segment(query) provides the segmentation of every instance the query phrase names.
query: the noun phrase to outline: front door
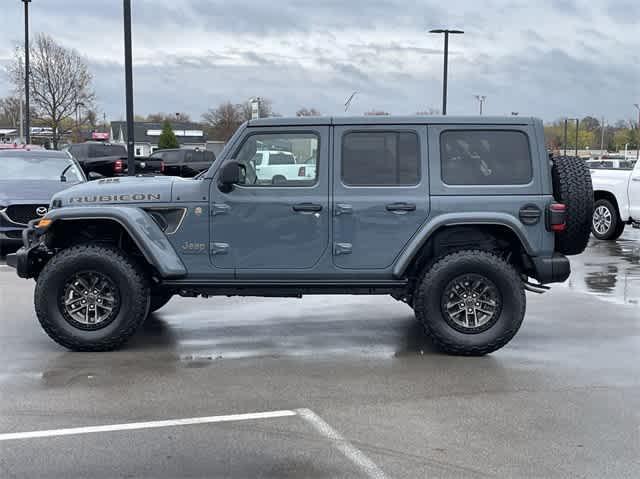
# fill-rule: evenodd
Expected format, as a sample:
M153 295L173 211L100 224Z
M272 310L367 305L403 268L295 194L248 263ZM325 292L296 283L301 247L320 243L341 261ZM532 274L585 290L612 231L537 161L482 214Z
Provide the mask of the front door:
M289 270L293 276L306 273L318 263L329 247L329 213L328 126L307 126L300 127L249 128L232 157L244 167L245 173L241 182L228 192L221 191L216 180L212 184L211 204L212 224L211 260L216 268L235 268L237 278L256 279L273 275L273 269L285 273ZM280 169L277 177L267 177L256 168L256 161L265 151L278 152L294 158L294 162Z
M336 126L334 132L334 225L333 244L334 263L338 268L364 270L383 270L391 268L395 260L429 215L429 191L427 151L427 129L425 125L385 125L360 127Z

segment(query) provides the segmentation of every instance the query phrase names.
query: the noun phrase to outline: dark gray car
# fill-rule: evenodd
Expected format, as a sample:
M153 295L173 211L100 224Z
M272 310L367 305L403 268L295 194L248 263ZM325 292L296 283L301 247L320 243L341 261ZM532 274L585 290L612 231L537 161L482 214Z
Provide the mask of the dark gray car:
M110 178L75 187L53 197L52 210L28 232L23 249L7 259L21 277L36 277L35 302L37 315L46 332L61 345L74 350L108 350L123 345L149 314L163 306L173 295L192 296L230 295L300 297L306 294L385 294L409 304L435 343L450 354L484 355L506 345L519 329L525 313L525 291L544 292L545 284L565 281L571 272L567 255L582 253L589 237L593 198L589 172L584 162L568 158L551 161L545 149L542 121L530 118L402 117L368 117L360 118L279 118L250 121L238 130L209 170L195 179L169 178ZM277 181L262 172L255 158L274 150L293 158L286 166L289 172Z
M55 194L69 187L86 181L84 174L79 166L69 154L62 152L47 150L13 150L0 150L0 255L9 245L22 245L22 232L31 220L42 217L47 213L51 199Z

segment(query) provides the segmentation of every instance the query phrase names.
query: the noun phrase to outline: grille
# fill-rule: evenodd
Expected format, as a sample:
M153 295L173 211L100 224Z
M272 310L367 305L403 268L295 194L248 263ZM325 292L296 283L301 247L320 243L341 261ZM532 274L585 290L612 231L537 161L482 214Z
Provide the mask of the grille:
M48 208L48 204L36 204L22 205L18 204L7 207L6 214L10 220L16 223L25 224L34 219L38 218L42 216L37 214L36 210L41 207Z

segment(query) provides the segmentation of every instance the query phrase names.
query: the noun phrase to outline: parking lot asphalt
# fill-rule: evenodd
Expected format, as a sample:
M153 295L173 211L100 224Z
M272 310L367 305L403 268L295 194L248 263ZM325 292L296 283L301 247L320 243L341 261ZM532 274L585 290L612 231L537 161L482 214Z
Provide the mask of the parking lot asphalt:
M541 296L528 294L528 310L522 330L506 348L483 358L453 358L434 351L407 306L385 297L307 297L301 300L248 298L176 299L152 317L125 350L109 353L71 353L59 347L43 333L33 313L31 281L19 280L9 268L0 264L0 478L73 477L287 477L296 478L353 477L444 478L517 477L571 478L585 477L640 478L640 315L640 233L629 229L619 242L592 242L586 253L572 259L573 273L568 282ZM9 434L52 430L41 437Z

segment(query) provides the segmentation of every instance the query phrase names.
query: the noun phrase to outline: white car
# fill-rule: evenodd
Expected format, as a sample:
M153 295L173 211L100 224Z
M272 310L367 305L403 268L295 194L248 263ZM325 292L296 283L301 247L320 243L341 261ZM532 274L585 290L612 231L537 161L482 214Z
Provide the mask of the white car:
M613 240L619 238L627 224L632 224L640 227L640 162L636 162L632 169L612 168L592 168L591 172L594 194L594 210L592 222L592 233L596 238L604 240Z
M316 168L315 161L304 163L298 162L294 154L288 151L272 150L258 150L254 156L252 162L254 166L257 178L260 183L269 183L273 184L286 183L294 181L313 181L316 177Z

